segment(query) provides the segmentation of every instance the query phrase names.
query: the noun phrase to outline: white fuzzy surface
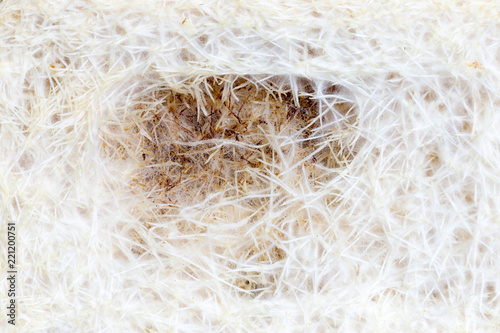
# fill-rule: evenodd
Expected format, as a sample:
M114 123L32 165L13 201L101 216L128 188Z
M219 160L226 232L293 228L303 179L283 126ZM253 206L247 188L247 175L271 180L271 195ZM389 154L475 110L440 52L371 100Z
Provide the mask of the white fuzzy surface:
M500 8L492 1L232 1L3 1L0 5L0 187L1 245L7 240L5 221L17 222L17 332L498 332L500 328ZM296 82L311 81L316 90L311 97L322 105L313 148L306 151L296 128L262 134L274 158L240 171L257 180L244 192L211 192L199 200L191 184L175 192L176 208L151 200L147 192L138 192L131 181L143 165L138 138L128 137L139 103L147 100L146 113L158 107L151 95L165 89L199 95L213 75L226 80L242 76L253 82L287 81L297 100ZM346 159L329 164L328 147L337 147ZM3 314L8 300L4 268L0 293ZM257 151L245 138L230 144ZM0 331L14 331L2 314ZM123 143L120 153L114 151L108 139ZM206 163L209 177L220 167ZM6 247L2 245L2 268L7 260ZM315 157L315 149L325 148L321 159Z

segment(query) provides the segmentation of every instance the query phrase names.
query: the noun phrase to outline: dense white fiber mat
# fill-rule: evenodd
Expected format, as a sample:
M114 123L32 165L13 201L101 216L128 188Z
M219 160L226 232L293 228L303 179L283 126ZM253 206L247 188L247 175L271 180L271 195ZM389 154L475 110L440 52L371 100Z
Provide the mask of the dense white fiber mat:
M0 5L0 215L2 332L498 332L500 328L500 11L496 1L254 1L3 1Z

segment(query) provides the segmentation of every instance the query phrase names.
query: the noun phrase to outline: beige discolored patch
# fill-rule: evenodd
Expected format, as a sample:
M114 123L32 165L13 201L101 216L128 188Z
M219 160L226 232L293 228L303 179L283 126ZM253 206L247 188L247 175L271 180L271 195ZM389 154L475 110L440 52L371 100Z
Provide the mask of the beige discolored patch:
M153 95L142 99L132 111L138 117L124 128L119 140L115 140L113 151L122 153L122 158L134 158L139 161L140 167L130 182L135 191L145 192L153 202L173 205L202 200L215 192L233 196L243 194L256 187L262 187L263 178L258 176L269 171L269 165L276 161L279 153L295 150L297 159L313 153L315 142L311 135L318 126L319 105L312 97L312 85L305 83L304 90L294 97L292 93L268 82L265 87L243 78L232 81L211 78L203 91L196 94L181 94L166 88L155 91ZM286 138L292 136L298 144L286 144ZM315 162L320 158L329 158L321 153L310 160ZM154 108L147 107L151 103L156 104ZM116 128L110 131L116 133Z

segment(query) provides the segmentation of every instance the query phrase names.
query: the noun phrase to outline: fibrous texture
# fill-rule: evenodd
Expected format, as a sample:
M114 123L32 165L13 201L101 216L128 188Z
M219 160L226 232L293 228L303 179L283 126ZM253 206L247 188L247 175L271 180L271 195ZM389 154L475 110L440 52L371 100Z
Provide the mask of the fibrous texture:
M500 328L500 95L500 37L499 8L494 2L376 1L172 1L76 1L65 3L57 1L5 1L0 4L0 218L17 224L17 331L22 332L497 332ZM3 283L0 293L4 310L9 302ZM14 330L5 320L0 321L1 331ZM5 227L0 232L2 243L8 238ZM2 266L8 257L3 245Z

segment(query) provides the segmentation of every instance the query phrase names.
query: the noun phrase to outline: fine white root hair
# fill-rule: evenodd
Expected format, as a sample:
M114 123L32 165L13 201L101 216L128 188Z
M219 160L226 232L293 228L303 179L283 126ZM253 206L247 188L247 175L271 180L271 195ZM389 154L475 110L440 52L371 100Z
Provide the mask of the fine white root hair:
M405 1L203 1L8 1L0 2L0 39L3 49L0 64L0 220L16 223L16 327L4 317L0 322L1 332L496 332L500 330L500 95L499 6L491 2L466 0L457 2ZM4 312L11 299L4 269L0 301ZM1 267L7 267L7 246L2 246ZM7 244L7 227L0 230L1 244Z

